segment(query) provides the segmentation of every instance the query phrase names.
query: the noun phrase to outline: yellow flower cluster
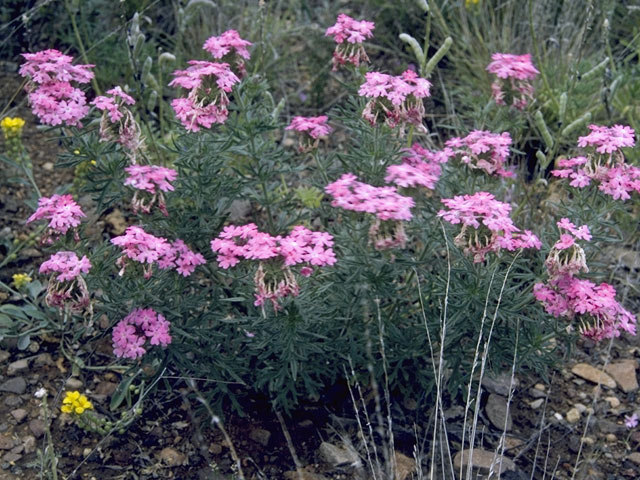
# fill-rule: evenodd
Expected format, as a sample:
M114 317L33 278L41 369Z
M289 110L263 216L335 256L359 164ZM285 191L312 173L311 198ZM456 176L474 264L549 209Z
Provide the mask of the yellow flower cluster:
M18 117L13 118L9 117L4 117L0 123L0 127L6 137L11 137L20 135L25 124L25 122L22 118Z
M73 391L69 392L66 392L62 403L61 410L64 413L74 413L80 416L86 409L93 409L93 405L90 402L85 395L81 394L77 391Z
M32 279L28 274L24 273L19 273L17 274L13 274L12 278L13 280L13 285L19 290L26 285L32 281Z
M471 7L473 5L475 5L479 3L479 0L465 0L465 6L467 9Z

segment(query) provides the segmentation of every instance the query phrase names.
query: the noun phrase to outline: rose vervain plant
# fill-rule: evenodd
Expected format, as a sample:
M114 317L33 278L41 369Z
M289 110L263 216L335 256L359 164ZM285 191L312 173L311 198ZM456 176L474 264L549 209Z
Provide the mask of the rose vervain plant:
M98 110L90 113L83 92L75 93L68 81L88 82L92 65L73 67L70 58L54 50L27 54L21 73L27 77L34 112L47 124L63 125L67 149L97 159L83 189L94 194L98 215L113 207L128 210L126 232L97 243L88 237L83 212L70 195L42 198L30 221L47 219L53 254L40 271L61 274L50 282L49 303L77 320L72 337L86 343L110 337L115 359L129 366L123 384L141 373L158 376L168 369L180 375L209 379L208 393L216 402L231 401L238 407L237 395L255 390L266 393L277 407L286 409L334 384L349 361L364 378L371 360L370 337L384 337L386 363L374 364L374 375L388 374L391 389L410 395L428 395L437 380L427 353L430 337L443 344L445 385L452 398L466 393L478 336L487 334L486 312L495 313L489 357L497 370L513 361L514 353L520 366L542 367L553 338L579 331L595 340L635 331L635 318L616 301L614 288L579 279L559 278L550 261L572 246L567 238L560 246L552 227L559 218L574 236L602 237L608 230L595 216L612 210L612 202L640 192L635 168L625 163L623 154L596 158L586 175L571 169L588 161L558 164L570 170L556 176L590 175L591 180L605 182L600 166L625 173L624 195L583 194L553 211L527 201L533 188L512 149L510 133L475 130L448 136L439 148L431 143L425 100L434 94L431 82L405 66L400 75L362 67L369 60L362 42L373 37L374 23L341 15L325 32L337 41L333 64L349 98L319 117L280 118L268 84L251 72L251 44L233 29L207 39L202 47L214 60L190 60L187 69L177 69L169 85L184 90L171 102L176 118L171 137L146 139L136 100L118 85L90 102ZM500 108L522 110L535 99L535 68L530 57L496 53L487 69L498 76L492 91ZM302 204L293 187L313 187L327 195L317 208ZM599 146L607 127L593 125L591 136L577 142L582 147ZM624 138L613 150L634 147L636 135L630 127L615 127ZM45 111L36 87L56 90L52 82L62 83L66 96L50 94ZM286 148L282 137L289 129L304 137L300 149ZM91 315L107 317L107 326L89 328ZM585 294L596 307L580 306ZM100 125L99 136L90 129L90 120ZM420 71L433 70L424 56ZM339 129L345 141L330 138ZM446 319L447 335L440 327Z

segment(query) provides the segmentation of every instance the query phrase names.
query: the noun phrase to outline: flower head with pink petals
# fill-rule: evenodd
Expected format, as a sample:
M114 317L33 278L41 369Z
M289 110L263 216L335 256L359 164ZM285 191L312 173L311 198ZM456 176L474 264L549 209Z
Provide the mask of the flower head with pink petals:
M498 105L506 105L505 97L510 101L511 105L519 109L524 109L529 101L533 98L533 86L531 82L540 73L533 65L531 61L531 54L518 55L510 54L496 53L492 55L492 62L486 67L487 71L496 75L497 79L491 85L493 97Z
M541 243L537 236L528 230L522 231L516 227L509 216L511 209L509 204L496 200L492 194L487 192L479 192L472 195L457 196L450 199L443 199L442 203L449 209L439 211L437 215L453 225L462 224L462 229L453 241L455 245L463 249L465 253L473 255L474 263L483 262L489 252L499 252L502 248L511 251L524 248L530 248L541 249Z
M583 188L595 182L601 191L617 200L629 200L633 191L640 193L640 168L627 163L621 149L635 146L635 133L633 129L627 126L617 125L610 127L590 125L591 134L579 137L578 146L592 151L587 151L586 155L567 159L562 158L557 160L557 169L551 171L552 175L562 178L571 178L570 185L576 188Z
M132 204L134 213L140 212L149 213L156 202L163 215L168 216L163 192L173 191L174 187L170 182L174 181L177 177L177 172L173 169L165 167L153 165L132 165L125 168L125 170L129 175L125 180L124 184L133 187L136 191L132 200ZM144 199L145 195L150 197L150 199Z
M114 327L112 334L113 348L114 355L121 358L135 359L140 357L146 353L145 346L148 340L150 345L158 345L164 347L168 346L172 340L170 333L170 324L163 315L150 308L146 309L137 308L132 311Z
M21 65L19 71L20 75L29 78L26 88L33 113L38 116L43 123L50 125L59 125L63 123L70 126L82 126L80 119L86 116L89 110L84 92L72 86L71 82L88 83L95 75L89 70L95 65L72 65L73 58L53 49L38 52L21 54L27 61Z
M302 138L299 148L299 152L305 152L313 150L318 146L320 138L328 136L332 129L327 123L328 117L326 116L309 117L295 116L285 130L293 130L300 133Z
M484 170L487 174L502 177L512 177L514 173L506 168L506 161L509 155L509 149L512 142L511 136L507 131L500 134L493 133L489 131L475 130L464 137L455 137L451 138L446 142L446 146L452 149L455 155L460 156L462 162L472 169L477 169Z
M246 76L246 69L244 64L244 60L250 60L250 54L247 48L253 44L249 41L242 39L236 30L228 30L219 36L212 36L203 44L203 49L209 52L215 59L223 61L230 64L234 62L238 70L239 78Z
M390 183L394 183L400 187L406 188L423 187L431 190L435 189L435 185L439 178L442 171L441 164L446 163L454 154L453 150L448 147L441 151L432 152L415 143L412 147L404 150L406 154L402 159L401 165L391 165L387 167L385 181Z
M370 99L361 115L374 126L381 119L392 128L409 124L416 126L420 131L427 132L422 122L425 113L423 99L430 96L430 90L431 84L427 79L421 78L412 70L406 70L401 76L393 76L377 72L369 72L365 74L365 83L360 86L359 95Z
M337 71L339 66L347 64L351 64L357 67L363 62L368 62L369 60L362 44L367 38L372 38L375 24L369 21L358 21L345 14L339 14L335 25L328 27L324 35L333 37L337 45L333 55L333 71Z
M291 266L301 266L300 275L309 276L315 267L330 266L336 263L336 259L333 250L333 236L324 232L312 231L301 225L294 227L287 237L269 235L259 231L254 223L241 226L230 225L225 227L218 237L211 241L211 249L216 254L220 268L227 269L238 264L241 259L250 260L258 260L259 264L254 278L256 306L263 306L266 300L270 301L275 311L282 309L279 303L285 297L299 295L299 287Z
M27 223L42 219L48 219L49 223L47 232L42 242L51 243L58 239L61 235L65 235L70 229L74 230L74 237L77 242L79 238L75 229L80 223L82 218L86 216L80 207L69 194L63 195L54 194L52 197L41 197L38 202L38 209L27 219Z
M60 251L52 255L52 256L40 266L39 272L42 274L51 274L46 299L48 305L57 307L61 309L67 307L74 311L82 311L90 306L90 297L87 285L81 274L87 274L91 268L91 264L88 258L84 255L80 260L75 252L67 251Z

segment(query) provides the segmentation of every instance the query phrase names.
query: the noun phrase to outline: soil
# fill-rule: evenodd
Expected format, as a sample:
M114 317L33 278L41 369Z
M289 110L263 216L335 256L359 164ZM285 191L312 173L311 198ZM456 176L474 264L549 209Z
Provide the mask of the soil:
M0 480L54 478L43 469L43 452L48 451L58 459L59 478L106 479L224 479L239 474L234 457L238 459L246 479L340 479L373 478L359 434L359 420L368 432L362 409L357 417L346 384L333 387L321 398L302 401L299 409L279 418L265 398L249 395L243 398L244 417L229 411L219 423L199 402L197 391L182 378L170 378L144 401L143 412L125 433L113 432L107 436L80 430L60 408L62 391L74 389L86 393L98 413L108 415L110 401L121 379L118 368L75 372L60 351L58 339L46 336L33 339L27 349L19 350L14 339L0 341ZM625 416L640 415L640 398L637 385L624 392L620 383L599 387L571 372L577 362L600 368L626 360L634 362L626 381L637 375L640 338L625 336L605 344L582 341L571 355L571 361L551 372L548 380L520 374L509 407L511 426L505 437L505 456L515 461L515 469L503 473L503 478L609 479L640 479L640 427L628 428L624 425ZM429 478L434 406L419 404L416 400L392 394L391 401L395 450L399 453L397 479ZM45 197L72 181L72 172L54 167L58 142L52 134L41 131L26 105L21 104L7 114L25 118L24 141L33 162L36 181ZM33 212L24 202L33 195L29 186L0 181L0 233L7 239L22 238L32 230L24 221ZM505 384L486 385L478 415L476 449L493 451L499 445L504 417L496 419L506 402ZM24 250L0 272L0 280L9 284L13 273L35 271L44 256L36 244ZM443 405L450 457L460 450L464 408L458 405ZM19 86L12 72L0 76L0 98L11 98ZM347 461L326 457L323 441L340 448ZM363 386L366 409L372 416L375 409L375 393ZM376 415L372 420L376 440L368 442L371 453L374 442L379 451L388 441L378 434ZM638 281L640 270L636 264L621 265L631 282ZM347 451L352 444L362 459L362 467L353 466ZM411 462L415 450L422 462L420 478ZM439 461L434 478L451 478L448 467L440 471ZM47 390L46 404L34 395L42 386ZM196 388L206 389L206 381L195 381ZM110 348L108 343L97 348L96 355ZM20 302L5 295L0 302ZM7 254L0 248L0 261ZM627 251L636 259L638 252Z

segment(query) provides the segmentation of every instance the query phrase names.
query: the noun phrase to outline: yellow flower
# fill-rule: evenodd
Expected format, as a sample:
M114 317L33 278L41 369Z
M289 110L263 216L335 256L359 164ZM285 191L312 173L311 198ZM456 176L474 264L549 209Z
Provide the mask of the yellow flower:
M12 274L14 275L12 277L14 286L19 290L26 285L32 281L32 279L28 274L24 273L20 273L16 274Z
M74 413L80 416L86 409L93 409L93 405L90 402L85 395L81 394L77 391L73 391L69 392L66 392L62 403L61 410L64 413Z
M465 0L465 7L468 8L472 5L475 5L479 3L479 0Z
M0 127L3 131L6 136L20 134L25 124L25 122L22 118L18 117L13 118L9 117L4 117L0 123Z

